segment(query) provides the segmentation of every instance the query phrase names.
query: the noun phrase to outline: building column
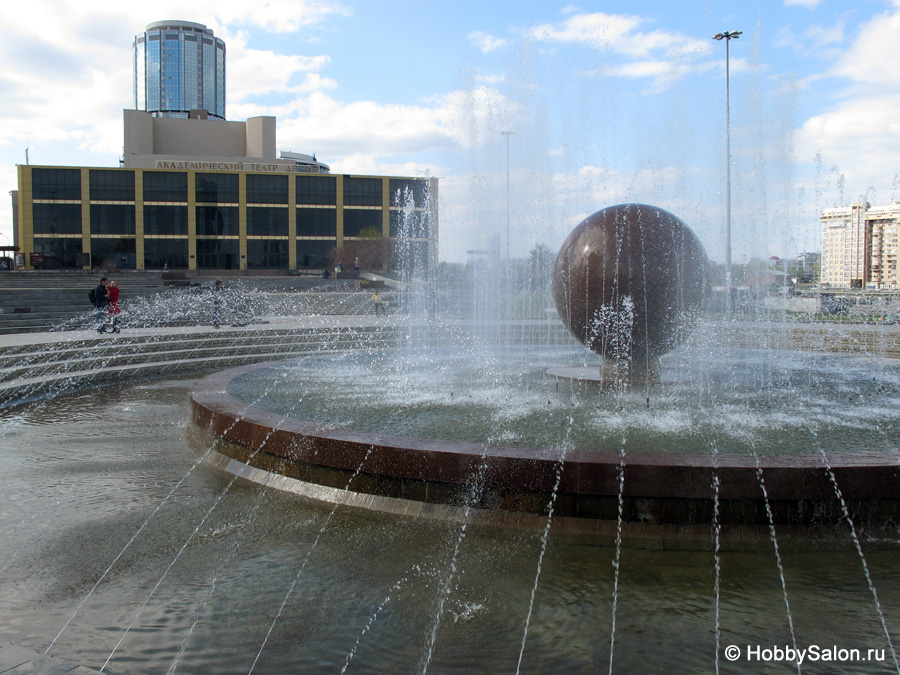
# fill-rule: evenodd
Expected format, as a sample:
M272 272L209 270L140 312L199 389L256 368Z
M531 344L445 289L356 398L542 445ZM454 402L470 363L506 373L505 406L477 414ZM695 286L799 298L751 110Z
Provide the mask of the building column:
M246 173L242 172L238 174L239 176L239 270L247 270L247 206L246 183Z
M343 236L344 216L343 212L344 206L344 192L343 188L344 180L344 176L339 174L336 178L336 247L339 248L343 245Z
M136 270L145 270L144 262L145 258L144 223L143 192L143 170L139 169L134 169L135 187L134 201L135 215L136 259Z
M197 230L196 207L196 172L192 171L187 171L187 197L188 211L187 216L188 256L188 270L197 270Z
M80 177L81 181L81 202L82 224L82 252L91 255L91 222L90 199L90 169L86 168L82 168ZM87 269L91 269L92 257L89 260L89 265Z
M296 189L296 178L293 174L289 174L288 211L288 220L289 270L296 270L298 265L297 260L297 236L296 238L297 224Z

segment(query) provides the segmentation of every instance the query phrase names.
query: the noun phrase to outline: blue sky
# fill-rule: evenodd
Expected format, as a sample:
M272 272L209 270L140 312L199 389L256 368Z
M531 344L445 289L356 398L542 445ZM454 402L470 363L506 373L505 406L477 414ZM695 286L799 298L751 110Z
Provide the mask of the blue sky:
M523 257L536 242L556 250L568 232L585 216L609 205L630 201L654 204L678 214L698 234L712 260L723 260L725 209L725 44L710 39L715 32L739 30L744 34L730 44L731 148L733 259L791 255L819 248L820 209L866 199L875 205L900 200L900 76L894 44L900 28L900 0L795 0L566 3L549 1L479 2L278 0L258 3L233 0L198 0L188 5L164 0L149 5L69 0L32 0L27 3L4 3L0 11L0 179L4 193L15 188L15 164L24 162L27 147L31 164L117 166L122 144L122 109L132 107L131 41L149 22L175 18L204 23L227 42L227 115L232 121L263 114L278 117L278 149L314 153L337 173L433 176L440 178L441 258L463 262L472 248L502 248L509 216L511 255ZM10 207L0 208L0 242L12 238Z

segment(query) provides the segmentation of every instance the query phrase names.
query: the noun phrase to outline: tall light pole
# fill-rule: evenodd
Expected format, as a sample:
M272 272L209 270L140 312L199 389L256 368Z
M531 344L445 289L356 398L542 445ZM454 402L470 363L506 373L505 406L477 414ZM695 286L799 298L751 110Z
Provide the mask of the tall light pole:
M501 134L506 136L507 144L507 175L506 198L507 203L506 207L506 272L509 276L510 254L510 136L515 132L509 131L502 131Z
M733 289L731 263L731 189L730 168L731 164L730 147L730 79L729 46L730 40L739 38L743 31L728 31L712 36L715 40L720 41L724 39L726 44L726 210L725 243L725 313L732 311Z

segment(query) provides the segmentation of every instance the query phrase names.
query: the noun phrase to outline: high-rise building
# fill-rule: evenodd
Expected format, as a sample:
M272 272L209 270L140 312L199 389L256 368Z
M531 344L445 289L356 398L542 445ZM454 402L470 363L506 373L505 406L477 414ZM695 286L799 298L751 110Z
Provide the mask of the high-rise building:
M822 232L821 282L832 287L894 289L900 289L900 202L877 207L866 203L855 203L848 207L825 209L820 217Z
M191 110L206 110L211 119L225 120L225 43L204 25L185 21L161 21L148 24L144 33L135 37L133 53L134 63L134 109L148 112L157 117L187 118Z

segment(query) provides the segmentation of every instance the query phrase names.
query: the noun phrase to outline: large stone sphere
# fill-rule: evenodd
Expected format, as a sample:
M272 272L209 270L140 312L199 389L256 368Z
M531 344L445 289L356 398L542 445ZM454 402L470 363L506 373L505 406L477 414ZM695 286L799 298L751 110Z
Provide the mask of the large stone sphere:
M628 363L633 372L658 370L658 359L685 339L702 313L709 289L709 264L704 248L688 226L672 214L658 207L640 204L621 204L598 211L581 222L567 237L555 260L552 288L558 313L572 334L590 349L606 358Z

